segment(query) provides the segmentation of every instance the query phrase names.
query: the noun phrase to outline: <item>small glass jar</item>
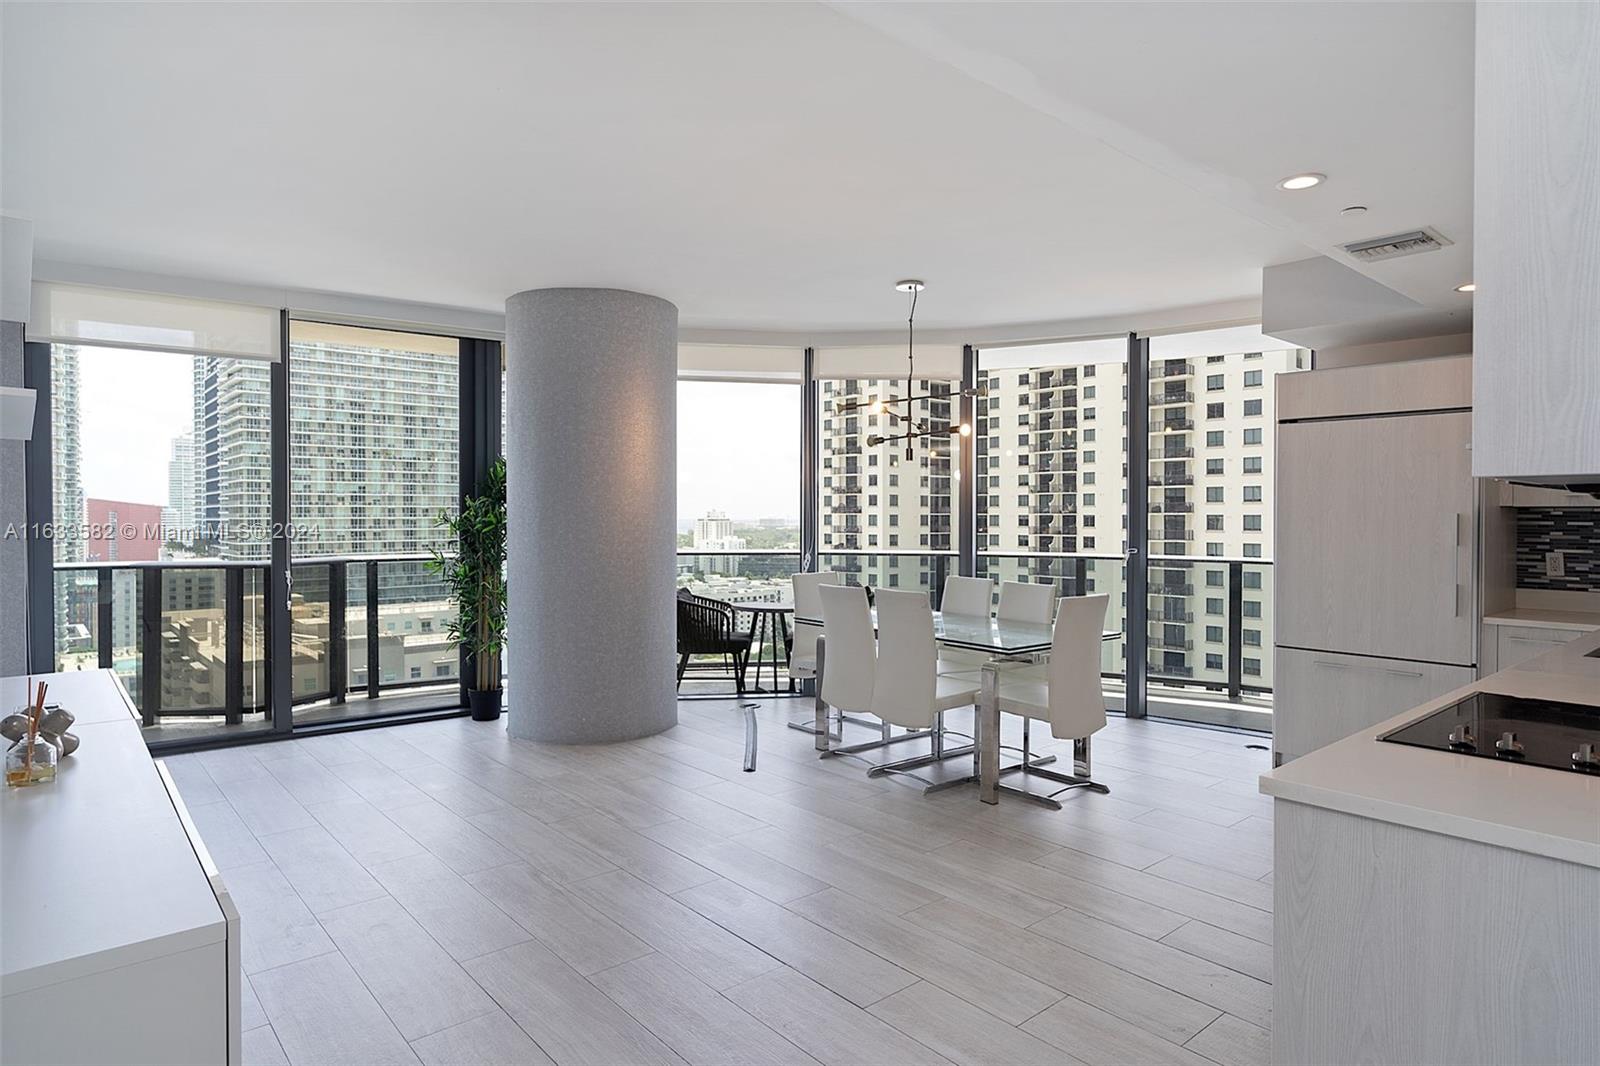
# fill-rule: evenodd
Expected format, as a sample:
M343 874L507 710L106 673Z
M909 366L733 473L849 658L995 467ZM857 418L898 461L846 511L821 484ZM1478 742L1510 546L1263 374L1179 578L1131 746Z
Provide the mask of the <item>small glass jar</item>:
M31 741L27 736L17 741L7 750L5 758L5 781L8 786L17 787L53 781L56 775L59 754L56 747L43 737L36 735Z

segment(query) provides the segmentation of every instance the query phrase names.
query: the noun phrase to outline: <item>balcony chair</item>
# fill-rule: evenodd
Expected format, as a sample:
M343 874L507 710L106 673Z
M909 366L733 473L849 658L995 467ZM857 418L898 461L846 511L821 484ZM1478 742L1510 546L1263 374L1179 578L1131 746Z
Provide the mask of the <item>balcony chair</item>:
M727 603L693 595L686 590L679 590L677 598L677 648L679 655L677 686L681 691L681 683L690 667L690 656L713 655L722 657L725 665L730 658L736 695L742 697L745 693L744 675L752 644L750 634L736 629L734 608Z
M1019 773L1060 783L1063 787L1044 796L1001 785L1002 789L1059 809L1055 796L1078 787L1105 794L1110 789L1090 778L1090 736L1106 725L1105 702L1100 678L1101 639L1109 596L1063 597L1059 602L1054 623L1051 654L1042 680L1026 675L1000 674L998 694L998 711L1022 716L1025 724L1022 763L1001 769L1001 775ZM1042 769L1030 751L1026 724L1032 720L1048 722L1053 738L1074 741L1074 775Z
M866 590L858 586L820 585L817 590L821 598L824 623L822 651L822 680L815 707L816 747L821 757L851 755L935 734L928 728L892 736L893 721L880 716L881 739L875 741L835 747L829 745L834 736L829 727L829 712L839 712L841 740L844 722L852 715L878 714L874 707L878 675L878 650ZM904 596L921 598L920 593L894 593L879 589L876 594L878 604ZM930 647L933 639L931 612L927 619Z

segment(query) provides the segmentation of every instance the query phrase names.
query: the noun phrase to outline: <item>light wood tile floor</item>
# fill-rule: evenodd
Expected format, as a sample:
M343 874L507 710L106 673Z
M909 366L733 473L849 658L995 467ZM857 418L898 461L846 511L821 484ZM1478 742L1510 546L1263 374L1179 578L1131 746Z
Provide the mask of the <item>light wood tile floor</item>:
M734 701L683 701L675 730L627 745L563 748L509 740L504 725L452 720L168 758L242 914L246 1064L425 1063L1216 1063L1266 1063L1271 1005L1271 805L1254 787L1269 758L1254 736L1115 718L1094 741L1095 774L1112 793L1069 792L1059 813L1007 797L987 808L966 788L924 797L917 781L867 778L860 761L816 759L810 737L782 727L809 710L804 700L763 701L758 771L742 774L743 720ZM922 749L916 740L890 749L900 758Z

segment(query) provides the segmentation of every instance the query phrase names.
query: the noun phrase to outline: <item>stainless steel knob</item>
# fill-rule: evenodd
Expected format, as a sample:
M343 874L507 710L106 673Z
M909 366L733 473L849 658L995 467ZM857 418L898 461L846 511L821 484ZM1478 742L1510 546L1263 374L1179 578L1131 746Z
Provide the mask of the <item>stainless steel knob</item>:
M1448 744L1451 749L1466 751L1476 751L1476 738L1470 725L1463 723L1450 732L1448 739Z
M1596 751L1595 743L1585 742L1578 745L1577 750L1571 754L1571 762L1577 767L1594 770L1600 770L1600 752Z
M1501 754L1508 755L1522 755L1524 751L1524 745L1518 741L1516 732L1506 731L1501 734L1495 745L1496 751Z

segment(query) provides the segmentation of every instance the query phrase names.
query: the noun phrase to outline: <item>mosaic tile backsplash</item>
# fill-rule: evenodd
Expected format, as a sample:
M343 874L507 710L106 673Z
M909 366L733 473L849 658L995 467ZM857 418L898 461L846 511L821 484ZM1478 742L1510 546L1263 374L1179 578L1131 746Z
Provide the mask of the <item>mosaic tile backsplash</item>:
M1588 592L1600 591L1600 509L1523 508L1517 511L1517 585L1522 588ZM1558 550L1564 553L1565 576L1558 578L1547 577L1545 571L1545 553Z

